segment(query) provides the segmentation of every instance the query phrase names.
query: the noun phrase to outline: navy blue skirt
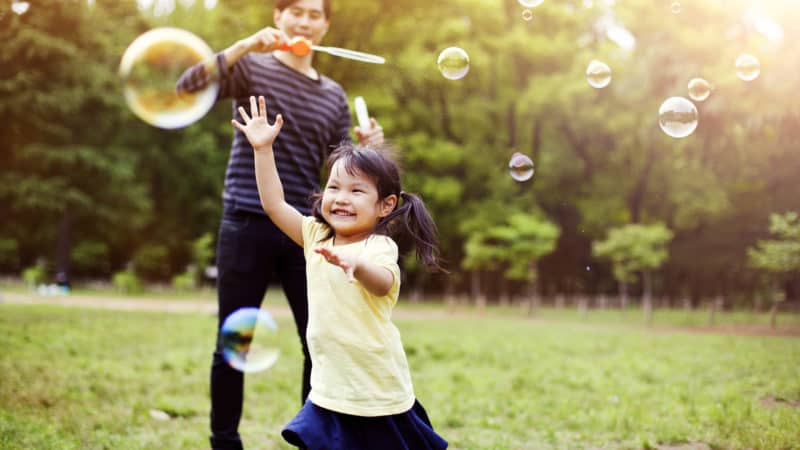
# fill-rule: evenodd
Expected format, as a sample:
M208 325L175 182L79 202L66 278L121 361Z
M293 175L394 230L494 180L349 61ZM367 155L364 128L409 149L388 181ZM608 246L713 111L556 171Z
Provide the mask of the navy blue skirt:
M334 412L318 406L307 400L301 410L282 430L282 436L289 443L302 449L321 450L438 450L447 448L449 443L435 432L425 410L417 400L409 411L395 415L372 417L363 417Z

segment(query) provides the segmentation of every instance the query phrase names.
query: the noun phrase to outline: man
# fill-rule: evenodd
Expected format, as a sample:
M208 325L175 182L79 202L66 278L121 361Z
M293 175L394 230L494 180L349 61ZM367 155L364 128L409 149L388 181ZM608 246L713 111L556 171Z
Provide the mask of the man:
M322 41L330 24L330 0L277 0L274 12L275 28L267 27L219 52L216 58L220 98L232 97L234 119L238 118L237 107L249 105L249 97L263 95L267 103L271 123L279 112L284 120L282 132L273 145L277 167L284 187L286 201L303 213L310 214L309 196L320 187L320 172L328 153L348 138L351 121L347 98L340 85L317 72L313 65L313 52L303 56L278 50L279 45L301 35L316 45ZM218 238L217 258L218 276L218 330L225 318L239 308L260 306L272 274L277 273L293 313L304 354L302 401L308 396L311 364L305 334L308 316L304 252L274 225L262 210L255 181L253 151L243 134L237 130L234 135L223 191L223 213ZM211 370L211 446L215 449L243 449L238 430L243 402L243 374L231 368L222 357L219 332ZM178 82L177 90L190 92L204 88L212 77L201 63L186 72ZM383 130L372 118L370 130L355 129L359 141L367 146L383 143Z

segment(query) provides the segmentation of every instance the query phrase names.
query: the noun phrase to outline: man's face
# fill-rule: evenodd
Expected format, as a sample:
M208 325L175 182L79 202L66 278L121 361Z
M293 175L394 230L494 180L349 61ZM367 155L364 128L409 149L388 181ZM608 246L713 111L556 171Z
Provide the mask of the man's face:
M325 14L323 7L323 0L298 0L282 10L275 10L274 15L274 19L276 26L287 34L290 39L297 36L302 36L311 40L313 44L319 44L328 30L329 22Z

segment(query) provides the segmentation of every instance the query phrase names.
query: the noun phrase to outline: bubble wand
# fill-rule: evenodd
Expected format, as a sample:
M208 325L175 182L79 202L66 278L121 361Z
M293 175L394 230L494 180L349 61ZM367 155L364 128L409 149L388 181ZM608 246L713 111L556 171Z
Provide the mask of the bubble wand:
M373 64L385 64L385 58L375 55L336 47L332 47L313 45L310 40L302 36L298 36L287 42L277 42L275 47L281 50L289 51L298 56L305 56L313 50L330 54L336 56Z

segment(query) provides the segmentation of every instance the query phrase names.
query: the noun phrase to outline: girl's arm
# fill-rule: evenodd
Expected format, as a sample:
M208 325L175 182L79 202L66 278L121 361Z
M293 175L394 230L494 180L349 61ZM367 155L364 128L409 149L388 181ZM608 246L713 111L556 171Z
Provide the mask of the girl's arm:
M394 274L386 267L352 256L340 255L335 248L320 247L315 249L314 251L324 256L329 263L339 266L344 270L351 282L357 280L372 294L378 296L383 296L389 293L394 283Z
M303 246L302 227L303 215L285 201L283 190L274 159L272 144L279 133L283 123L282 115L278 114L274 124L270 125L267 121L267 112L264 96L259 96L257 106L255 97L250 96L251 118L243 107L239 107L239 112L243 119L244 125L232 119L233 126L243 132L254 149L255 171L257 184L262 207L274 223L288 236L299 245Z

